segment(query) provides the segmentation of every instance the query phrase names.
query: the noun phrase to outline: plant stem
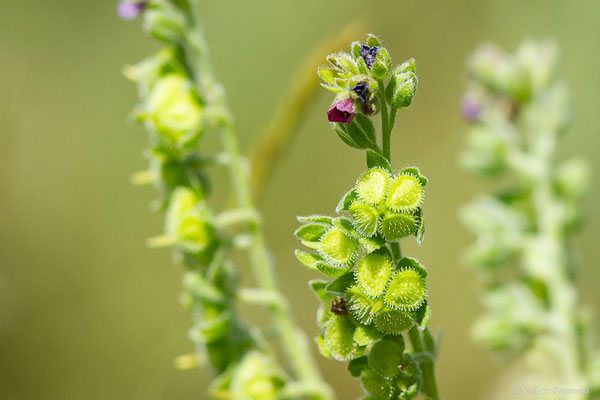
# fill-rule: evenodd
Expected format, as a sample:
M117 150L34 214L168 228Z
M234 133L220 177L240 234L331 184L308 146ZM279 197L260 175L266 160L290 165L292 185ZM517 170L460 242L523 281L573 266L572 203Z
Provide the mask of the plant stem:
M421 335L417 327L413 327L408 332L409 338L414 355L419 355L418 360L422 373L422 392L432 400L439 400L439 396L435 377L433 355L428 352L424 351Z
M382 144L383 156L391 163L391 134L395 120L395 116L393 122L389 119L387 106L385 98L385 85L383 81L378 81L381 110L382 139ZM392 114L396 113L392 110L391 110Z
M315 400L331 400L335 397L330 387L321 379L317 365L313 358L305 336L292 320L290 307L288 301L278 290L273 265L264 238L260 221L250 219L247 223L248 234L251 238L249 257L253 275L257 284L262 290L275 292L281 299L280 303L269 306L269 310L280 339L284 351L291 365L295 377L307 388L305 396ZM250 210L255 209L251 192L250 179L245 162L241 154L238 141L221 86L214 78L207 54L207 48L204 42L198 19L190 8L189 18L192 26L189 43L194 69L199 68L202 72L194 76L207 97L207 106L213 109L214 122L221 135L223 146L230 158L228 164L233 186L239 207ZM189 0L193 7L195 0Z
M422 391L432 400L439 400L439 396L437 386L434 368L434 355L424 349L419 328L415 326L408 331L409 340L414 354L421 354L418 358L418 362L422 372ZM383 153L384 157L391 163L391 136L395 123L397 110L391 109L389 116L385 99L384 81L379 81L379 86L381 109ZM401 245L397 242L393 242L390 246L396 261L402 257Z

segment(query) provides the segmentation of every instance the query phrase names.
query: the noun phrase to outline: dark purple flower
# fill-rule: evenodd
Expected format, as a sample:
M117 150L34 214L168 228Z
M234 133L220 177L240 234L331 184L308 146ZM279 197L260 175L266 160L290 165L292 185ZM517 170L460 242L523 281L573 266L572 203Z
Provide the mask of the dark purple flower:
M360 82L350 89L355 92L357 95L362 104L365 105L367 98L368 93L369 95L369 90L368 86L366 82Z
M470 122L474 122L478 120L483 110L483 106L480 98L472 93L466 93L462 98L460 104L462 114L464 119Z
M139 15L143 11L147 4L148 0L140 0L136 1L128 0L122 0L118 6L118 14L122 19L129 20L133 19Z
M370 47L367 45L361 45L361 47L359 51L359 53L364 60L368 68L371 68L376 58L377 54L379 50L379 47L375 46L374 47Z
M347 98L342 100L338 101L331 106L327 113L328 119L331 122L336 122L345 123L349 126L355 115L353 99Z

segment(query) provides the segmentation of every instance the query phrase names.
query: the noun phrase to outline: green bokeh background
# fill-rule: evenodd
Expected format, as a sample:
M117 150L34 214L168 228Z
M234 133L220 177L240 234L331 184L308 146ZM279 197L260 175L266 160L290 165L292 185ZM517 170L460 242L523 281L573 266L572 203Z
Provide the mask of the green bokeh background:
M130 174L145 167L141 154L147 140L144 131L125 122L136 99L135 88L120 75L121 66L141 59L156 47L139 33L139 21L127 23L115 17L116 1L0 0L0 399L203 399L210 374L206 370L174 371L172 358L192 349L184 334L191 324L188 314L177 303L181 277L168 252L145 249L144 239L161 231L161 217L147 211L153 190L129 185ZM445 399L484 399L493 388L501 366L489 353L471 343L467 330L479 311L476 279L457 262L461 249L472 240L456 220L457 208L485 186L457 168L456 155L463 143L465 127L458 114L465 55L480 42L490 40L512 50L523 37L556 37L564 56L562 71L572 90L575 118L572 131L562 140L561 154L580 154L589 158L599 172L600 68L600 4L597 0L381 1L200 0L202 12L217 74L226 87L243 144L250 145L254 133L264 124L287 87L291 73L322 39L356 19L383 38L396 63L413 56L418 62L420 85L414 106L400 114L392 152L396 165L418 164L431 180L425 207L429 230L423 246L407 245L406 252L421 259L429 268L433 327L444 327L444 340L438 368L439 382ZM292 300L296 317L311 337L316 331L314 316L317 303L304 283L316 276L293 259L295 215L316 212L329 213L364 166L361 154L346 147L330 132L324 113L332 98L322 91L283 161L277 167L261 205L282 288ZM598 260L600 173L596 172L587 205L589 216L587 227L579 237L581 298L600 310ZM361 390L339 362L319 360L323 371L342 399L356 398ZM226 175L217 171L216 180L225 185Z

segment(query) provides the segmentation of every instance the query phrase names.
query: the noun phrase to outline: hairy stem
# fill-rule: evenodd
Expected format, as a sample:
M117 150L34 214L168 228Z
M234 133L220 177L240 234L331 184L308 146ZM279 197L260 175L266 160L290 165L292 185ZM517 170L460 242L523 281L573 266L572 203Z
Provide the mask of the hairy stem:
M249 257L254 278L261 289L277 293L281 301L268 307L281 341L281 344L292 368L295 377L306 386L306 396L312 399L329 400L334 398L332 391L328 385L322 381L305 336L292 320L289 303L279 291L277 285L273 265L266 246L261 226L259 220L248 220L247 225L248 232L251 239L251 244L249 250ZM250 181L245 162L240 151L238 140L234 130L233 122L228 110L220 84L214 79L208 59L205 45L198 20L190 10L189 17L195 30L189 35L192 39L191 48L194 68L202 68L203 82L196 82L203 87L205 92L209 94L208 105L211 109L216 127L220 132L223 146L229 157L229 168L233 186L239 207L250 210L255 208L251 191ZM189 0L191 5L194 6L194 0Z
M382 141L382 145L383 155L391 164L391 134L393 127L393 123L396 121L390 121L388 113L387 105L385 99L385 85L383 81L379 81L379 93L381 108ZM396 114L393 110L391 114Z

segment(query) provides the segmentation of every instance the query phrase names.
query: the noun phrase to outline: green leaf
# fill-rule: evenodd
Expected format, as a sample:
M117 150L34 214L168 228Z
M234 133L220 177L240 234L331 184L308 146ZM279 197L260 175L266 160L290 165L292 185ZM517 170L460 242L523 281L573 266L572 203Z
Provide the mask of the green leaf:
M373 371L384 378L393 379L400 371L399 367L403 356L404 348L401 344L396 341L388 339L384 339L376 342L369 354L368 362Z
M334 131L342 141L351 147L358 149L364 149L354 141L349 135L347 131L348 130L344 130L342 125L338 123L333 122L331 125Z
M355 189L353 188L344 195L336 207L336 212L339 212L338 213L342 211L348 210L350 205L352 204L357 197L357 194Z
M323 301L326 299L327 295L325 291L325 288L328 282L319 280L312 280L308 282L311 288L315 293L319 299L319 300Z
M328 216L318 215L310 215L308 216L301 216L297 217L298 221L306 223L320 223L330 225L333 223L333 218Z
M416 323L419 325L420 329L425 329L429 320L431 312L430 308L427 303L427 301L426 301L413 313L413 317Z
M348 288L355 283L354 273L351 271L347 272L328 284L325 289L329 293L340 295L344 295Z
M315 269L316 271L317 267L316 264L324 261L322 257L318 255L316 255L299 250L295 250L295 255L296 257L302 264L311 269Z
M328 227L320 224L308 224L304 225L295 231L295 236L304 241L312 242L316 242L320 240L323 235L328 231Z
M382 155L372 150L367 150L367 165L369 168L378 167L382 168L386 170L391 173L392 172L392 168L388 160Z
M353 267L351 266L346 268L342 268L330 265L322 262L318 262L317 264L316 262L316 267L320 272L329 277L336 278L341 276L347 272Z
M367 36L367 40L366 42L369 47L379 47L381 46L381 42L379 38L373 34L368 34Z
M354 227L354 226L350 220L344 217L338 217L333 220L333 225L340 229L343 233L350 237L354 238L358 238L359 236L356 231Z
M369 254L381 248L386 244L386 240L382 237L377 235L370 238L362 237L359 240L359 242L367 254Z
M424 266L417 260L415 258L409 257L404 257L398 262L397 267L399 269L405 269L409 268L418 271L420 275L424 278L428 277L428 273Z
M362 372L368 368L368 357L366 356L362 356L351 360L350 361L348 365L348 370L353 377L359 377L362 373Z

